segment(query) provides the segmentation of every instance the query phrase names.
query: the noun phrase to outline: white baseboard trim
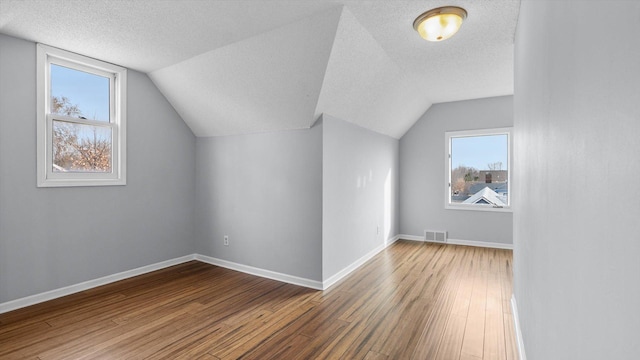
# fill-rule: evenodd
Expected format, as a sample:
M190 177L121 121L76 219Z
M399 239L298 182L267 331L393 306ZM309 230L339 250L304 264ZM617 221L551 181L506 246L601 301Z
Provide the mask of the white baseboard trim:
M397 241L402 238L401 235L395 235L395 236L385 241L385 243L380 245L369 252L351 264L329 278L322 283L324 291L354 271L376 255L387 247L390 246Z
M417 236L404 234L400 234L399 237L399 239L414 241L419 241L424 242L425 238L424 236Z
M0 303L0 314L40 303L76 293L100 286L133 277L172 266L196 259L194 254L185 256L160 262L114 274L53 290L2 303Z
M395 235L395 236L389 239L385 242L385 247L387 247L391 245L400 239L400 235Z
M515 334L516 336L517 345L519 357L520 360L526 360L526 356L522 334L520 325L518 312L516 300L514 294L512 294L511 303L511 308L513 317Z
M504 249L513 250L513 244L498 243L494 242L476 241L469 240L451 239L447 239L447 244L460 245L469 246L482 247L491 248Z
M512 250L514 245L508 244L492 242L478 241L466 240L454 239L448 238L444 244L460 245L469 246L481 247L503 249L507 249ZM424 242L424 236L417 236L413 235L399 234L399 239L414 241L420 241Z
M354 271L380 252L385 249L389 245L381 244L351 264L341 270L326 280L322 282L323 290L327 289Z
M53 290L6 302L0 304L0 314L50 300L111 283L147 273L193 260L199 261L249 274L319 290L326 290L361 266L380 252L400 239L419 241L424 241L424 237L399 234L387 240L325 281L318 281L263 269L199 254L193 254L149 265L88 281L58 289ZM494 245L508 245L504 244L456 240L455 244L490 247L499 247ZM449 239L448 243L455 243Z
M305 278L290 275L241 264L204 255L196 254L195 256L195 260L241 272L257 276L271 279L283 282L306 287L318 290L323 290L322 282Z

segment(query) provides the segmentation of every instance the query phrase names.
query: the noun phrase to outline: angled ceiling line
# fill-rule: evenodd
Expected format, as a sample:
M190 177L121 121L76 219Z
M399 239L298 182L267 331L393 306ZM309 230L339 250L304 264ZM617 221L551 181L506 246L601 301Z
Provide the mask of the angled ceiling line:
M197 136L215 136L279 130L309 128L320 92L323 78L342 8L338 7L304 19L200 55L171 66L151 72L150 78L173 105Z
M513 38L517 22L520 0L494 0L490 1L456 0L454 5L464 7L469 16L456 36L444 43L425 43L413 28L412 23L418 15L431 8L443 5L441 0L401 0L387 1L365 0L239 0L235 1L217 0L139 0L127 2L104 0L97 2L65 0L0 1L0 33L49 45L147 73L195 134L206 136L307 128L324 112L374 131L399 138L415 123L431 104L513 94ZM335 16L327 18L322 15L333 10Z

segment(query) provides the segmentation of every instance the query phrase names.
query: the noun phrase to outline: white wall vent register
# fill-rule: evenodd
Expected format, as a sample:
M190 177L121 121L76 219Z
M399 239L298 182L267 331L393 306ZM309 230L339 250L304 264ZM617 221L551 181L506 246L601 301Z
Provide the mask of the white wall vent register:
M448 232L444 231L425 230L425 232L424 241L429 242L446 242L447 237L447 233Z

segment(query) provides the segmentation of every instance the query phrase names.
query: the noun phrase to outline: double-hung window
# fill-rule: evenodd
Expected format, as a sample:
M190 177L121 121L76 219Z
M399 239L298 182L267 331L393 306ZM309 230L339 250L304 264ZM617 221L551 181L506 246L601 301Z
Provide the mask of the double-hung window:
M38 107L37 120L37 183L39 187L126 185L126 69L104 62L44 45L38 43L37 50L38 67L37 72L38 89L37 102Z
M511 128L496 128L490 129L446 132L446 150L445 209L500 211L511 211L511 161L512 157L511 144Z

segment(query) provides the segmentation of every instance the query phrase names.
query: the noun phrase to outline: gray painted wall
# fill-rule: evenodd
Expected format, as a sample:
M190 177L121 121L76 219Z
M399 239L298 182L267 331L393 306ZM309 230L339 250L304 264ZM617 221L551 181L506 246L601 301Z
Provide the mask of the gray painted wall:
M514 215L514 285L527 358L531 360L576 359L637 359L640 352L640 309L640 201L640 188L636 182L640 177L640 80L640 3L627 1L523 1L516 35L515 98L516 161L515 178L517 201ZM593 24L615 24L611 31L599 31Z
M36 188L36 44L0 34L0 303L193 253L193 212L195 177L195 137L145 74L128 70L128 161L126 186L61 188Z
M196 189L198 196L196 201L197 253L259 268L318 281L322 280L321 264L322 240L322 126L318 125L309 130L298 130L235 136L198 138L196 155L197 161ZM229 246L223 246L223 235L229 235Z
M326 280L396 235L399 229L398 224L398 183L399 141L330 116L323 115L323 170L322 251L323 279ZM379 233L375 230L379 225Z
M325 115L312 129L234 136L198 138L196 154L196 217L197 235L196 252L229 261L322 282L397 234L398 226L398 141ZM230 246L223 246L223 235L229 235ZM381 227L376 235L376 225Z
M424 236L424 230L447 230L451 239L491 242L512 244L512 213L444 209L445 195L444 191L445 177L445 132L450 131L505 127L513 126L513 96L498 97L438 104L432 106L400 140L400 233L405 235ZM519 199L513 198L514 204Z

